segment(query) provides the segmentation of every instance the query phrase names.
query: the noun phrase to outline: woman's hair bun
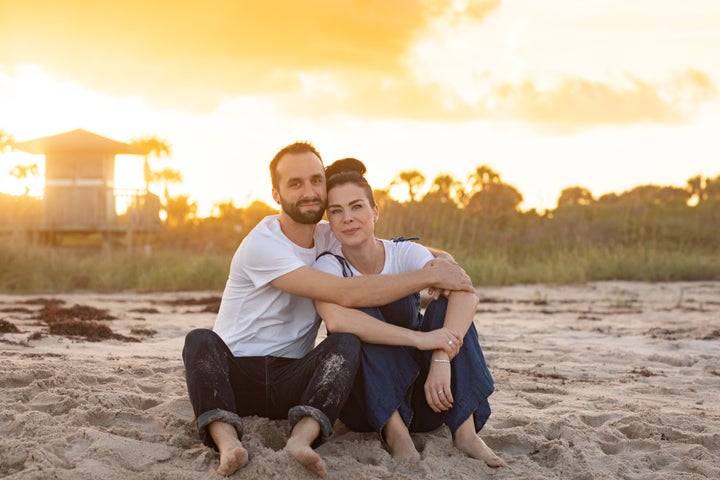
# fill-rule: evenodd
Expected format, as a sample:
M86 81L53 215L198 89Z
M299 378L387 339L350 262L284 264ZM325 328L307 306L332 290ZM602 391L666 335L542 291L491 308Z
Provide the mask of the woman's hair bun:
M345 158L343 159L337 160L325 168L325 177L328 179L334 175L345 172L356 172L362 176L366 171L366 167L360 160L353 158Z

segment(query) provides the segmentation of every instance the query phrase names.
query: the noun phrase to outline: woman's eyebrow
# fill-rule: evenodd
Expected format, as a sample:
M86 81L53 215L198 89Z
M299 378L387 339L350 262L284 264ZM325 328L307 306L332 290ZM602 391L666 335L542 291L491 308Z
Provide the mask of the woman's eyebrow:
M358 198L360 199L353 200L348 203L349 207L350 206L363 201L363 199L362 198ZM340 207L343 205L339 204L330 204L329 203L328 208L333 207Z

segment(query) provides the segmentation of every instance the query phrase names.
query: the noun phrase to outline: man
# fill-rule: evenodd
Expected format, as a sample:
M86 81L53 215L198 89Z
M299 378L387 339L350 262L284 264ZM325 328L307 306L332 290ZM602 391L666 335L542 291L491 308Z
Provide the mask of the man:
M312 268L316 255L332 248L334 240L326 222L321 222L327 199L323 163L317 150L310 143L298 142L281 149L270 163L273 199L281 206L281 214L266 217L244 239L233 257L230 272L214 329L195 329L187 335L183 352L189 396L195 413L199 432L206 444L220 451L219 474L228 476L248 463L248 453L242 444L242 416L257 415L272 418L288 418L292 430L285 449L306 468L322 477L327 474L325 464L312 446L331 435L333 424L350 392L359 363L360 341L353 334L332 334L314 348L319 322L313 304L314 299L350 307L382 305L428 287L452 290L472 290L468 275L449 259L437 259L422 270L395 275L367 275L350 278L341 278ZM445 339L432 346L450 351L462 340L452 332L447 330Z

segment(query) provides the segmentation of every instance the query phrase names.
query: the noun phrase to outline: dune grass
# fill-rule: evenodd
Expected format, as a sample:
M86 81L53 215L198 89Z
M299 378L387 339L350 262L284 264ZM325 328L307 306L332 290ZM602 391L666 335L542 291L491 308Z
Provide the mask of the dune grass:
M206 290L217 291L223 290L232 254L208 253L195 254L185 251L164 250L151 253L129 253L124 250L105 251L96 249L2 246L0 250L0 293L34 293L84 291L110 292L127 290L152 291Z
M112 250L76 248L41 247L3 242L0 246L0 293L43 293L81 291L110 292L128 290L140 291L223 290L228 273L232 252L211 252L195 253L181 249L156 249L152 252L128 252L122 249ZM456 254L456 258L471 276L477 286L543 283L552 284L569 284L603 280L658 281L679 281L720 280L720 252L686 251L675 248L645 247L589 247L543 251L509 252L502 248L497 247L475 252L461 252Z
M612 248L603 246L532 252L512 255L501 249L475 254L460 254L456 257L472 277L476 285L502 285L539 283L558 284L569 284L609 280L645 281L650 282L716 280L720 279L720 252L686 251L674 248L617 246Z

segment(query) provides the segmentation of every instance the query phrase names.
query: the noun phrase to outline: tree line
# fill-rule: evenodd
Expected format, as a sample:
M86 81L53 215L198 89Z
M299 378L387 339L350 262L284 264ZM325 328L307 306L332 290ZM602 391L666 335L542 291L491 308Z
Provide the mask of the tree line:
M720 231L720 175L714 178L695 177L688 180L684 188L670 186L642 185L621 193L610 193L596 197L586 188L578 186L569 187L560 192L555 209L521 211L522 195L518 189L502 180L501 176L490 167L483 164L463 181L448 175L440 175L429 184L419 171L402 171L387 188L374 190L381 217L375 232L382 238L405 237L421 237L419 242L470 257L489 251L501 252L517 259L540 256L544 253L589 248L649 248L662 250L719 252L717 236ZM276 213L277 209L257 200L246 207L237 207L230 202L216 204L212 217L200 218L179 212L171 232L167 232L163 241L187 248L234 250L244 236L265 215ZM390 190L403 187L407 201L400 201L390 194Z
M642 185L620 193L610 193L595 197L589 189L579 186L566 187L560 194L555 209L520 211L524 195L515 187L505 182L490 166L480 165L463 180L444 173L430 181L418 170L401 171L386 188L374 190L381 220L377 225L377 234L382 237L420 237L422 243L472 256L485 250L502 251L516 258L546 252L582 248L646 247L660 249L680 249L710 252L718 250L717 234L720 230L720 175L713 178L696 176L687 180L684 187L653 185ZM152 168L150 157L158 160L171 154L169 143L153 136L147 136L130 141L144 156L144 177L147 191L152 183L164 184L162 203L165 216L161 232L153 237L154 242L195 249L232 251L243 237L263 216L277 212L275 208L258 201L246 207L236 207L231 201L215 204L212 216L204 218L197 217L197 206L188 195L170 196L167 184L182 182L182 176L177 170ZM28 224L41 215L40 201L28 197L27 190L24 198L0 194L0 224ZM9 173L20 178L37 174L31 166L17 166ZM14 142L11 136L0 130L0 153L12 148ZM394 193L400 192L405 202L390 194L391 189Z

